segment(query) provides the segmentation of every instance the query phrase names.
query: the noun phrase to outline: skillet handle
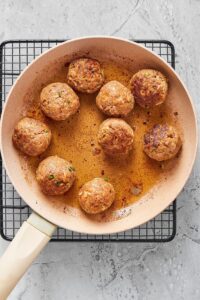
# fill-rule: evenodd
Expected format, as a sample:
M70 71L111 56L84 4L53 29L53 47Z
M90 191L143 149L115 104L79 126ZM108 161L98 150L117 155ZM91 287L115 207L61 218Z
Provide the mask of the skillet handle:
M5 300L11 292L17 283L40 252L49 241L52 235L56 228L56 226L52 224L38 215L34 213L22 225L13 241L12 241L3 255L0 259L0 299Z

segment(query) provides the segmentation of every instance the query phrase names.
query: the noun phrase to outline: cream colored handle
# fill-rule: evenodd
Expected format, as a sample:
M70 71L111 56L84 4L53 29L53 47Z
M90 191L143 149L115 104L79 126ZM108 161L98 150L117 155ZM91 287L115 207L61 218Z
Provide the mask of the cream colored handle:
M28 220L24 222L13 241L11 242L6 251L0 259L0 300L5 300L11 292L17 283L40 252L49 241L53 233L56 228L56 226L52 224L38 215L33 213Z

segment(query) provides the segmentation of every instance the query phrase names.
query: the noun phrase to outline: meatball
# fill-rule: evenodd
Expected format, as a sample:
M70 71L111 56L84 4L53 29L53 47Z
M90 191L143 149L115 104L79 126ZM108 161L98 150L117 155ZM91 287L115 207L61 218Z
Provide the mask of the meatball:
M71 116L72 115L76 113L80 105L79 99L75 92L66 83L62 83L56 82L57 83L52 83L48 85L44 88L43 89L40 96L40 104L41 108L45 115L49 117L54 120L59 121L65 120Z
M174 127L171 126L166 124L162 125L163 124L157 124L149 131L144 135L144 152L151 158L158 161L162 161L167 160L174 157L178 152L181 147L182 143L181 139L177 131Z
M106 83L101 89L96 99L96 103L99 109L104 113L109 116L118 117L124 117L126 116L130 113L134 106L134 98L130 90L119 82L117 81L111 81L107 83Z
M89 214L95 214L103 212L111 206L115 198L115 192L114 188L112 184L105 181L104 179L100 178L94 178L94 179L88 182L83 185L79 192L79 202L82 209Z
M24 153L30 156L37 156L44 152L46 150L50 143L51 139L51 131L46 124L38 120L36 120L32 118L25 117L18 122L14 129L14 132L12 137L14 145L20 150Z
M70 63L68 71L67 78L68 84L74 88L76 90L85 93L93 93L100 89L100 88L103 84L104 80L104 75L100 65L99 62L93 59L85 58L81 58L75 60Z
M111 118L113 119L108 119L103 122L100 126L98 134L98 141L105 153L110 156L123 155L127 155L130 150L131 150L133 146L133 142L134 134L132 128L123 120L116 118Z
M76 177L75 169L71 163L57 156L50 156L45 159L41 162L40 163L36 171L36 179L41 187L42 190L45 194L54 196L55 195L61 195L68 191L71 187Z
M168 85L166 77L160 72L155 70L148 69L144 69L140 71L133 75L130 82L131 90L134 96L136 103L140 105L141 107L146 108L152 107L161 104L165 101L167 95L168 89Z

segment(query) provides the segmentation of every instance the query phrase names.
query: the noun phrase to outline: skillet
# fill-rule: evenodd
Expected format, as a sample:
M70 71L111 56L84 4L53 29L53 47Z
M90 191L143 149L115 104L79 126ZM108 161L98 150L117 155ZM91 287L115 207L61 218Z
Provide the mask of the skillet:
M157 215L167 207L177 196L180 192L185 184L191 172L195 160L197 144L197 124L193 104L188 92L182 81L172 68L160 57L142 46L130 41L118 38L97 36L95 37L86 37L68 41L61 44L49 50L40 56L27 67L18 78L12 88L8 96L1 118L1 128L0 137L2 158L7 172L15 188L19 194L34 212L22 226L4 254L0 260L0 291L1 299L5 299L9 294L31 263L48 242L57 226L71 230L89 234L110 234L126 230L140 225L148 221ZM64 211L57 206L52 204L47 197L42 194L35 180L31 185L31 189L24 175L20 162L18 153L12 144L12 135L14 126L21 117L21 113L24 105L24 97L42 72L48 67L50 72L52 68L58 68L63 61L70 61L77 57L85 56L85 55L102 60L102 58L110 59L122 64L127 67L134 63L136 68L147 67L158 69L166 75L170 83L169 98L173 100L173 108L179 112L179 120L183 133L184 138L183 145L179 162L173 172L162 183L157 186L138 201L129 207L129 213L122 218L100 223L88 218L85 214L81 213L75 215L69 212Z

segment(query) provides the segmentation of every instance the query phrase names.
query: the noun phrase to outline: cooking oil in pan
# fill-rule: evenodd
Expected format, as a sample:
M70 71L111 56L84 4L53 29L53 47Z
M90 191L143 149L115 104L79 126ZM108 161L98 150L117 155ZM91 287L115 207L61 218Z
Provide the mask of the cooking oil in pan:
M156 123L168 123L174 125L177 121L176 114L167 102L162 105L150 110L145 110L136 105L132 113L125 119L133 129L135 134L134 145L134 149L125 160L110 159L105 156L97 142L97 134L100 123L106 118L97 108L95 102L96 94L88 95L79 93L81 105L80 110L68 120L60 122L53 121L46 118L41 112L38 105L41 88L34 92L34 100L27 109L26 115L45 121L52 130L53 137L51 145L46 152L37 158L27 158L29 167L34 174L40 161L50 155L57 155L72 162L75 167L77 174L77 179L74 185L65 195L56 198L73 207L78 207L78 201L77 196L79 189L85 182L97 177L102 177L106 180L112 183L116 191L116 199L112 209L119 209L127 206L140 198L159 182L166 171L166 163L157 162L150 159L143 153L143 136L146 131ZM117 80L128 87L132 73L113 63L102 62L106 81ZM53 82L66 82L66 75L67 71L65 65L59 71L52 75L52 80L44 83L46 84Z

